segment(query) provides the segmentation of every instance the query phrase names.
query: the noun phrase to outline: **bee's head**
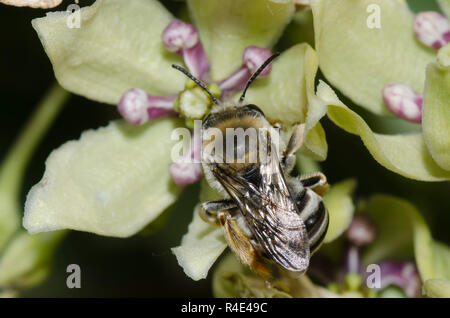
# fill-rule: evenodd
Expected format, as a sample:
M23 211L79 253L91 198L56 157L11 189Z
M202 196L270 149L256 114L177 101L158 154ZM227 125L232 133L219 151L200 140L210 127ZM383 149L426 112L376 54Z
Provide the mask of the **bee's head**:
M265 118L263 111L257 106L253 104L249 104L242 106L234 106L228 107L224 106L222 110L211 113L206 116L203 121L203 129L207 129L211 127L216 127L218 126L226 128L238 128L240 127L245 129L249 127L254 125L258 120ZM240 123L237 121L242 121Z

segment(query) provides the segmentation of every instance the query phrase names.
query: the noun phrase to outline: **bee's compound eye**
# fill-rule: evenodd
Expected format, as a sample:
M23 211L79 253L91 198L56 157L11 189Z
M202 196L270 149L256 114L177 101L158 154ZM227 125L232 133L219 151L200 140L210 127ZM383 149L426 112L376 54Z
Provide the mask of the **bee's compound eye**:
M248 111L256 112L260 113L263 117L264 115L264 114L262 110L257 106L253 104L249 104L242 107L245 107L243 108L250 110Z

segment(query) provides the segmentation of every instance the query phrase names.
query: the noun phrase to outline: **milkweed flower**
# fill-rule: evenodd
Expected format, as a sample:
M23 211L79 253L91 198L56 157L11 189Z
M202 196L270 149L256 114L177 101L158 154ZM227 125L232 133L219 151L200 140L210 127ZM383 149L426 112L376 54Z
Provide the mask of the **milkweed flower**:
M175 141L169 137L175 128L186 126L190 128L193 120L203 118L211 109L211 98L173 68L172 64L183 65L208 85L216 98L233 96L267 55L295 14L297 2L289 0L207 1L187 0L192 24L176 19L157 0L97 0L92 6L81 8L81 28L67 29L66 21L70 13L50 13L32 23L54 68L55 75L61 85L69 91L99 102L115 105L125 120L115 120L105 127L84 132L79 140L67 142L49 156L43 178L27 195L23 225L31 233L70 229L117 237L128 237L139 231L177 200L183 187L200 179L199 166L180 166L172 162L170 153ZM320 119L326 116L335 124L349 133L358 135L376 161L387 169L408 178L424 181L441 181L450 179L448 116L442 116L449 99L442 92L448 91L448 66L435 61L436 55L414 38L413 16L402 1L365 0L361 1L344 0L336 1L313 0L301 6L311 7L314 22L315 50L307 43L296 43L281 54L247 92L247 102L258 105L269 119L282 123L285 127L298 122L305 123L305 140L301 153L314 161L326 160L328 147ZM420 94L424 88L422 130L393 135L375 133L358 113L345 106L328 82L358 105L380 116L391 115L383 103L382 89L390 83L402 83ZM210 268L227 246L221 229L205 224L194 210L193 220L179 247L172 250L188 276L196 280L206 277ZM352 185L339 186L325 198L330 214L330 229L324 242L329 243L341 236L351 222L354 208L349 198ZM381 31L366 28L366 6L374 3L380 6L385 15ZM202 178L200 202L218 197ZM316 76L319 66L328 83L321 79L316 88ZM446 60L443 46L439 51L440 61ZM350 29L356 30L351 38L345 31ZM351 16L353 19L336 19L336 16ZM431 123L439 122L439 130Z

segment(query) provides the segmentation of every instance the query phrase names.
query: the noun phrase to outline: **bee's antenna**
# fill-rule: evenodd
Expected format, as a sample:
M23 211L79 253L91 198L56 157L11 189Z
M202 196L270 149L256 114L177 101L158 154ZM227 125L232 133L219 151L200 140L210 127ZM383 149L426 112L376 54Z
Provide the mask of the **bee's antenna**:
M180 66L175 64L172 64L172 67L180 71L186 75L186 76L192 80L205 91L207 92L215 104L219 104L218 100L217 99L206 86L206 85L196 78L190 73L187 70Z
M265 61L250 78L247 82L247 83L243 92L239 100L240 103L244 101L246 92L249 87L252 83L257 77L267 66L274 59L280 55L280 53L278 52L276 52Z

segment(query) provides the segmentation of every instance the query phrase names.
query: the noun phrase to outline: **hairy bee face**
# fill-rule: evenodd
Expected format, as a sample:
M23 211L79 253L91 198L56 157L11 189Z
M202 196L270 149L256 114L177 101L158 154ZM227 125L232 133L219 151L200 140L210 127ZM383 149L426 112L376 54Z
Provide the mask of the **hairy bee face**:
M293 136L286 147L277 135L279 145L275 144L275 134L272 125L268 122L259 108L253 104L219 109L207 117L203 124L203 166L205 175L210 185L225 194L226 200L207 202L202 205L203 219L211 221L211 216L216 215L214 223L222 225L229 245L242 261L256 271L265 275L269 272L263 260L268 259L290 271L303 272L308 267L310 255L318 248L326 233L328 225L328 214L320 196L313 191L316 186L326 186L326 179L321 173L304 179L299 179L289 176L287 161L292 165L293 153L300 147L302 138ZM260 155L261 151L266 152L264 157ZM207 133L215 130L216 134Z
M211 167L216 166L230 174L237 174L242 175L249 174L260 165L261 158L259 154L261 150L261 140L260 135L262 131L266 130L273 129L272 125L266 120L262 111L255 105L251 105L224 107L220 110L209 114L204 121L203 126L203 152L204 158L215 158L211 160L205 160L206 164L203 165L207 178L210 183L214 183L216 189L225 194L227 192L216 182L216 178L212 176Z

